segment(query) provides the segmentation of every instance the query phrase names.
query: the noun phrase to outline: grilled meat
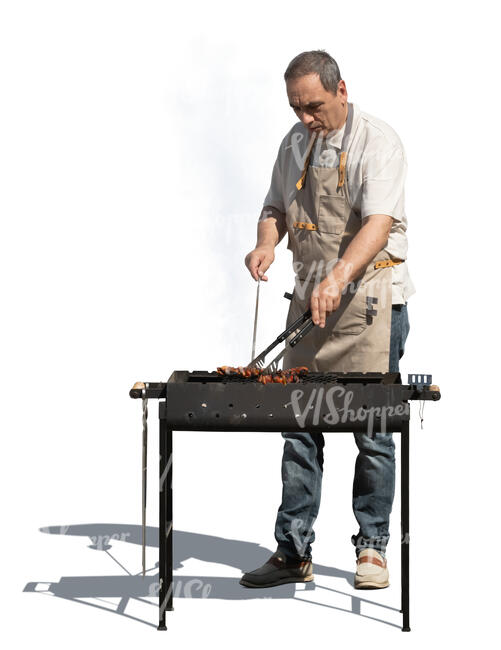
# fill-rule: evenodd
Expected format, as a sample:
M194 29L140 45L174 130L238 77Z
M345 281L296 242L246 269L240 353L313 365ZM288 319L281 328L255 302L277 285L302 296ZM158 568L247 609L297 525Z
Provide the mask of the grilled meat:
M285 384L298 382L300 378L308 374L308 368L303 366L283 370L279 370L273 373L264 373L262 369L257 368L222 366L217 368L217 373L221 375L240 376L247 378L254 378L259 382L264 384L273 383L278 383Z

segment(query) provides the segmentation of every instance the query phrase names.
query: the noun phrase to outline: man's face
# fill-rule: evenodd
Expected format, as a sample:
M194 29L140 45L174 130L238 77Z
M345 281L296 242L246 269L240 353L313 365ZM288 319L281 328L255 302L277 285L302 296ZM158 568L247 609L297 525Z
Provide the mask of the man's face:
M347 109L347 92L344 80L339 81L336 95L324 89L318 74L309 74L299 78L288 80L286 86L289 102L295 113L311 133L315 132L320 133L324 136L332 130L341 128L346 119Z

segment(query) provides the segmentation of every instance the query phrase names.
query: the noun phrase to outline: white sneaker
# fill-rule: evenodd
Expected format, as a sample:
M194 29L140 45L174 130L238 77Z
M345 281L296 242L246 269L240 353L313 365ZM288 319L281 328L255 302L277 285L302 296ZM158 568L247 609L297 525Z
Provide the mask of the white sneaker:
M355 577L354 585L356 589L375 588L383 588L389 586L389 573L387 567L387 560L378 552L374 548L369 548L361 551L357 559L357 567Z

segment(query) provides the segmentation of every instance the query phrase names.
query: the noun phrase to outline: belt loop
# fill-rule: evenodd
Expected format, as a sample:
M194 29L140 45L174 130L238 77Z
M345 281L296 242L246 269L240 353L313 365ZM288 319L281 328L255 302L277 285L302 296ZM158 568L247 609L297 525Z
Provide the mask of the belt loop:
M392 267L402 263L406 260L400 260L396 259L396 260L387 259L385 260L380 260L374 263L374 269L384 268L388 267Z
M293 223L293 227L299 229L313 230L314 231L318 230L318 226L316 224L309 222L299 222L297 221Z

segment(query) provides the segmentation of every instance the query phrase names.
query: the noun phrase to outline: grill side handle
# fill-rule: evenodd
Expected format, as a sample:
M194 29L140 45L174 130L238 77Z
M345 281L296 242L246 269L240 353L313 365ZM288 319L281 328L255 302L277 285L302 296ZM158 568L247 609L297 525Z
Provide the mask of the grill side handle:
M159 383L149 382L146 386L145 382L136 382L129 392L129 396L134 399L147 398L158 399L162 399L166 397L166 388L167 384L164 382Z

